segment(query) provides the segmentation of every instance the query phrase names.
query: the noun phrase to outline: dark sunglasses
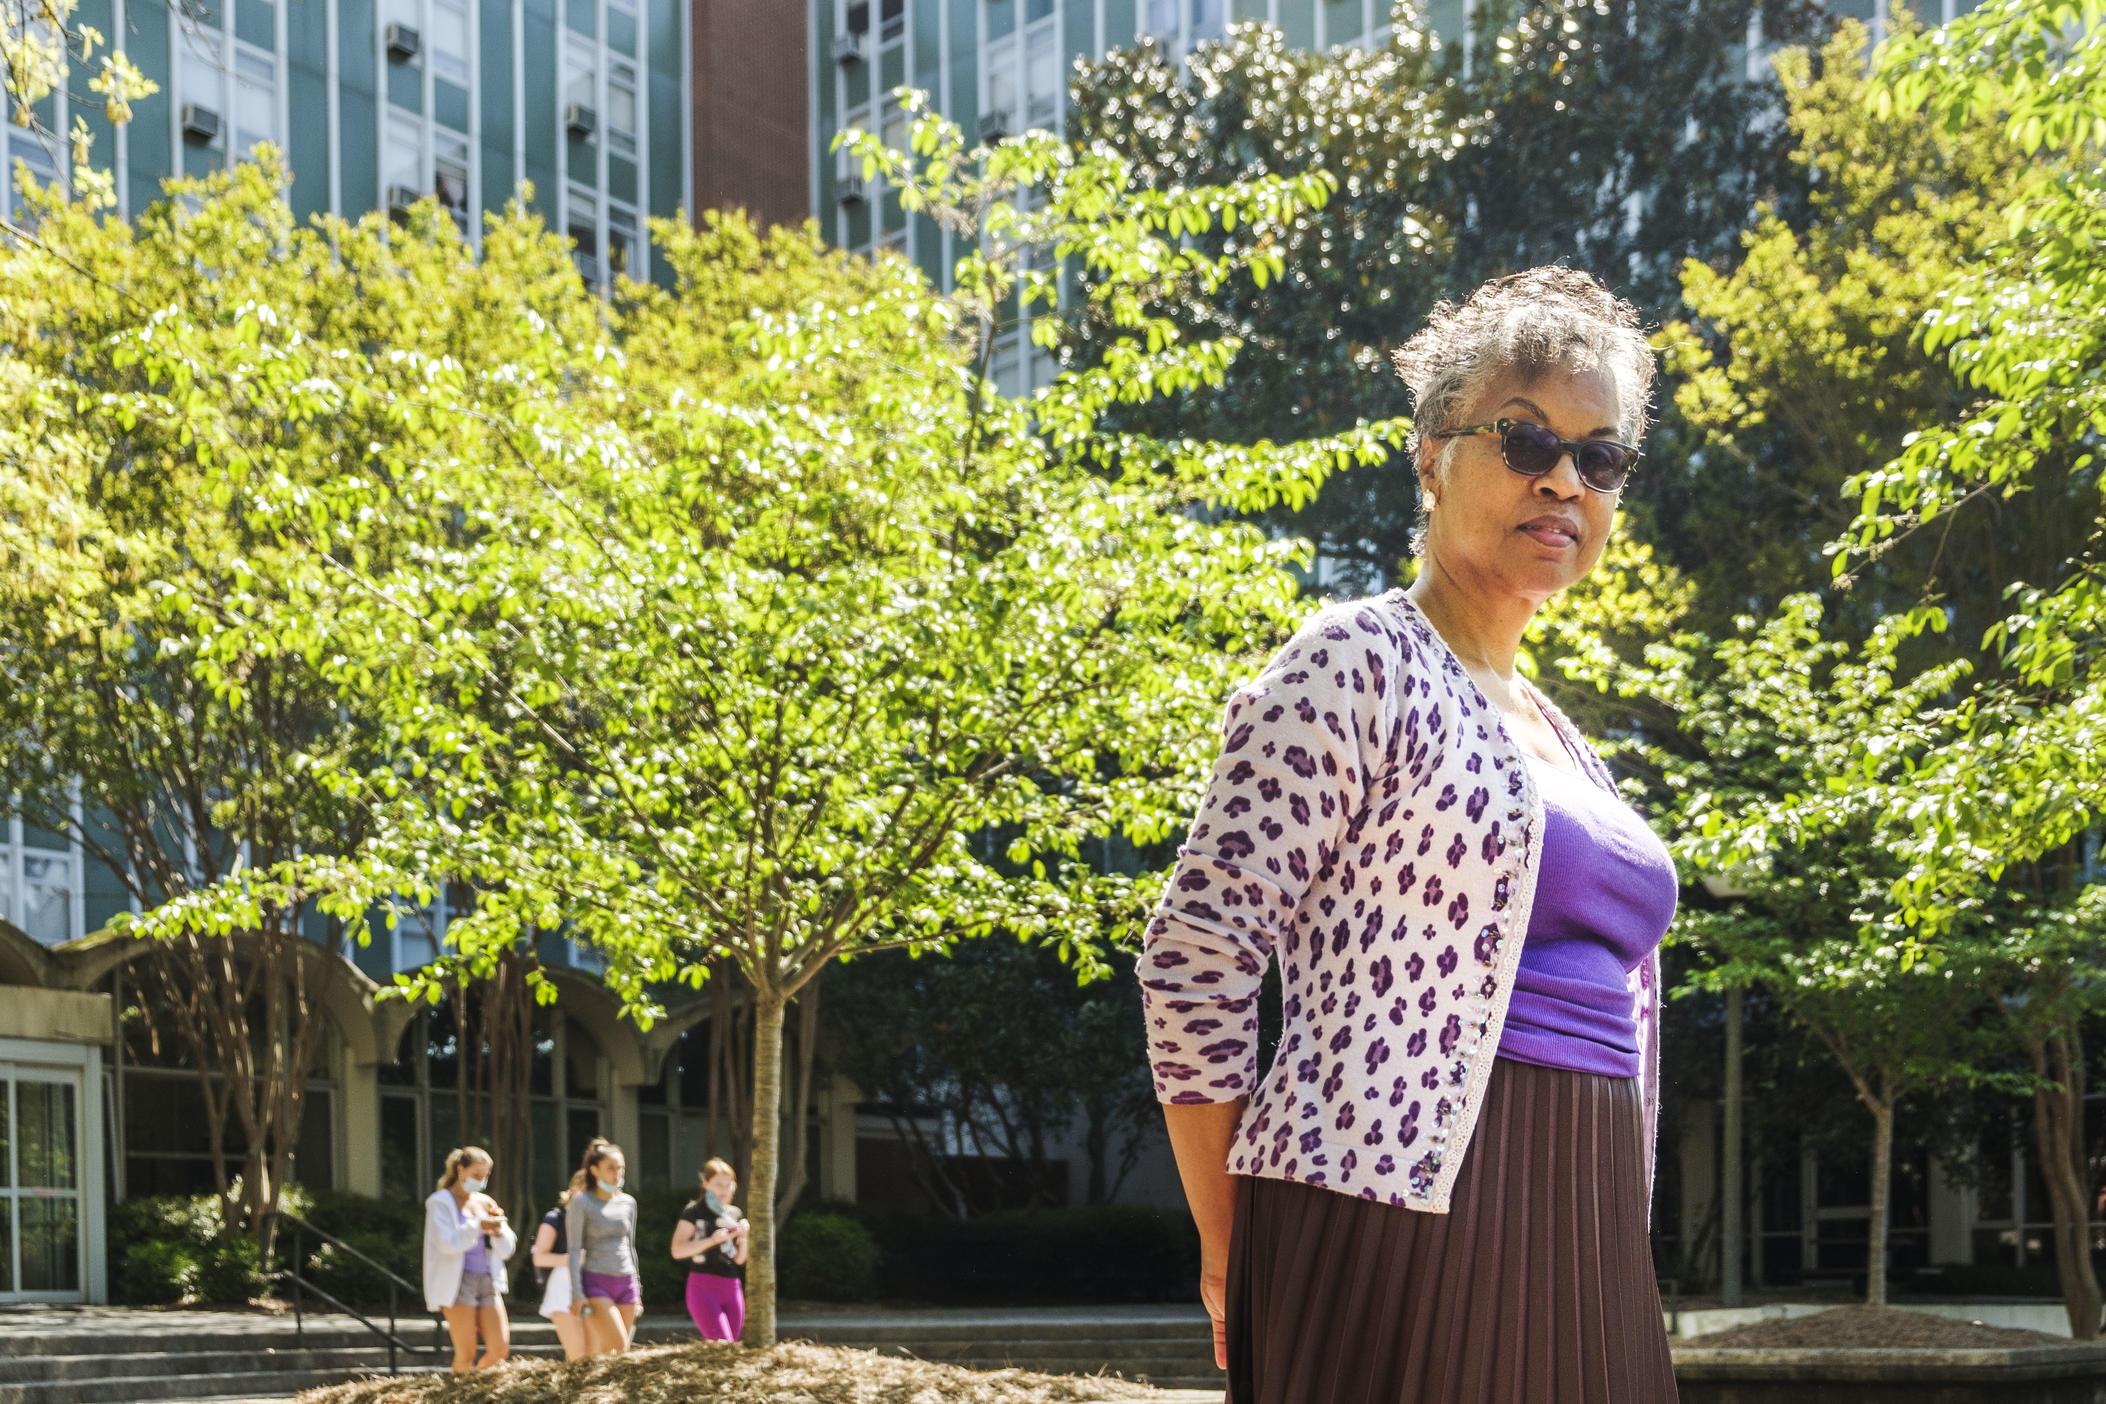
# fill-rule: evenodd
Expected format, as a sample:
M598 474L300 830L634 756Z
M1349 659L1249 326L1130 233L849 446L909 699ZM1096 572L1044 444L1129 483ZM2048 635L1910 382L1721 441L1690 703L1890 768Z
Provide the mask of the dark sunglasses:
M1510 470L1532 478L1549 474L1566 453L1571 453L1578 476L1588 488L1607 494L1622 489L1640 452L1630 445L1608 439L1564 440L1543 424L1504 417L1493 422L1454 429L1432 435L1437 439L1496 434L1501 440L1503 462Z

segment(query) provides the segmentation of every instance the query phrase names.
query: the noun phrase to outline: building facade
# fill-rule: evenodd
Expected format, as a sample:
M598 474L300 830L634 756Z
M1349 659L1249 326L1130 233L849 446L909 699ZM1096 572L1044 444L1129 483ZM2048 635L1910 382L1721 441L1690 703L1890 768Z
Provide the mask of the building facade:
M86 0L74 20L101 29L160 87L113 130L99 110L55 95L38 115L47 132L66 132L78 115L95 135L93 162L115 172L120 214L135 214L160 196L162 180L225 168L267 141L283 150L293 176L289 199L297 216L394 211L432 195L456 215L471 241L480 237L482 211L500 209L528 181L534 210L575 241L578 264L589 282L602 286L618 272L651 277L645 220L691 208L689 24L686 0ZM47 182L62 172L64 150L28 131L9 126L0 137L10 170L17 158Z

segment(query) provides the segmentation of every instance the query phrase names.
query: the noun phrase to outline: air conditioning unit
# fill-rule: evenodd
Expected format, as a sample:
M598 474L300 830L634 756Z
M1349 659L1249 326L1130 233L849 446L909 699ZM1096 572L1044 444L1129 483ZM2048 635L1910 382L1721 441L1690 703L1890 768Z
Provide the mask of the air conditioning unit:
M597 111L592 106L579 103L571 103L565 109L565 127L571 136L581 139L590 139L597 132Z
M386 26L384 40L386 51L392 61L405 62L416 58L421 51L421 34L415 27L392 21Z
M596 286L601 280L600 261L596 255L573 251L573 261L582 279L588 286Z
M397 184L387 187L386 208L391 215L406 215L424 194L413 186Z
M997 142L1011 133L1011 113L1005 109L995 109L981 114L978 125L979 138L983 142Z
M221 118L215 110L198 103L184 103L181 109L181 126L185 139L202 144L208 144L218 139L221 128Z
M867 61L867 33L859 31L844 31L834 37L832 49L833 62L840 65Z
M837 177L836 185L837 199L843 205L860 205L865 199L865 180L858 172Z

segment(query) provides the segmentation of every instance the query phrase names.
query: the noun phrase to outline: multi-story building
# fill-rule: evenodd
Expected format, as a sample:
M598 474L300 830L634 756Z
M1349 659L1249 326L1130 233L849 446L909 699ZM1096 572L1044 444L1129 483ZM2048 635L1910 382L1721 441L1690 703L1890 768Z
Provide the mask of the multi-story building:
M164 178L225 168L267 140L284 151L293 177L290 200L298 215L396 210L432 194L457 215L471 239L480 237L480 211L499 209L528 181L536 211L575 240L579 268L597 285L621 271L650 276L644 220L690 207L689 27L684 0L89 0L74 19L103 31L160 87L124 126L112 130L99 109L57 95L39 115L48 132L65 132L80 115L96 135L93 160L116 173L120 213L135 212L158 197ZM48 181L65 153L24 129L9 128L0 145Z

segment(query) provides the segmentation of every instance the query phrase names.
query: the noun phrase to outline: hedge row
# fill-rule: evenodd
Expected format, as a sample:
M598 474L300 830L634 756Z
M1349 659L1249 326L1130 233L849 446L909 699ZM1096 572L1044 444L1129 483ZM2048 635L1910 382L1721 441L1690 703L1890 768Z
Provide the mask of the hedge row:
M820 1203L796 1212L780 1229L777 1259L781 1294L785 1299L842 1302L880 1299L963 1305L1189 1300L1195 1291L1199 1257L1196 1231L1185 1214L1128 1206L1100 1206L998 1213L960 1222L866 1213L854 1205ZM111 1283L120 1300L135 1304L222 1303L250 1300L267 1290L253 1239L225 1232L214 1196L134 1199L116 1207L110 1229ZM341 1193L289 1191L285 1207L414 1284L421 1281L422 1206ZM686 1266L670 1258L670 1242L685 1195L654 1190L639 1196L639 1252L647 1310L678 1312L684 1299ZM359 1307L385 1305L388 1285L379 1273L334 1246L303 1244L304 1276L334 1297ZM514 1313L530 1313L538 1306L539 1288L525 1255L530 1224L513 1271Z

